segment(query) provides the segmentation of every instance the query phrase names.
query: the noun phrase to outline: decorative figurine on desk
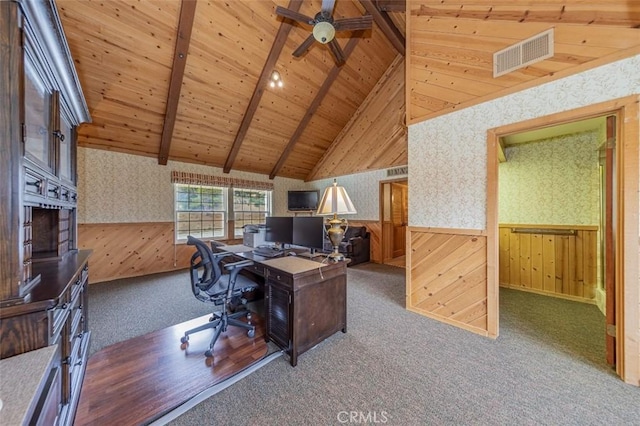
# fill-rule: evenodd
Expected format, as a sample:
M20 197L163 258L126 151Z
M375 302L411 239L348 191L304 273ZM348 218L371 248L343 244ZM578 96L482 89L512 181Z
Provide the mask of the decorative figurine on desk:
M328 221L330 227L327 231L328 236L333 248L333 252L328 257L330 261L336 262L345 260L344 255L339 252L339 245L344 237L345 231L348 226L346 219L338 219L337 214L355 214L357 212L344 187L338 186L335 178L333 185L326 188L317 211L317 215L333 215L333 218Z

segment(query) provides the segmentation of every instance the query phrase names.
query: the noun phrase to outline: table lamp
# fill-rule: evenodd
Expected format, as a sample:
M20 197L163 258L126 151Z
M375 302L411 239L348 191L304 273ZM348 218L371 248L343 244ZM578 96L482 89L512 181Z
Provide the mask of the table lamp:
M355 214L357 212L344 187L337 185L337 181L334 179L333 185L326 188L317 211L317 215L333 215L333 218L328 221L330 228L326 231L333 247L333 252L328 256L330 260L335 262L344 260L344 256L339 251L339 246L344 236L345 230L343 226L348 226L347 220L338 218L338 214Z

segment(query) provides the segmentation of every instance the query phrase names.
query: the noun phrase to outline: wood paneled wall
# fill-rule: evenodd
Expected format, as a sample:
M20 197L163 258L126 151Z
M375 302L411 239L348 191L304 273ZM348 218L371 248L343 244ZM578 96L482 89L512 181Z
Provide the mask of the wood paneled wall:
M78 224L78 244L80 249L93 249L93 254L90 260L91 266L91 282L93 283L188 268L190 258L194 251L193 247L183 244L174 244L174 222L160 222L156 223L128 223ZM381 263L380 228L379 221L352 221L350 226L366 226L371 235L371 262ZM233 240L229 244L241 243L241 241Z
M493 315L489 315L495 308L497 301L495 295L488 292L487 281L487 238L484 231L409 227L408 232L406 291L406 309L482 335L493 337L497 336L497 323Z
M516 225L501 224L499 228L499 273L501 286L513 288L591 303L595 303L595 293L597 286L597 226ZM560 232L574 230L576 235L564 235ZM512 232L517 229L523 231L528 229L533 232ZM555 230L561 231L557 234L549 233Z
M132 223L78 224L78 246L82 249L93 249L93 254L90 259L91 277L92 283L169 271L180 269L188 267L190 258L194 251L193 247L182 244L174 245L174 222L160 222L158 223Z

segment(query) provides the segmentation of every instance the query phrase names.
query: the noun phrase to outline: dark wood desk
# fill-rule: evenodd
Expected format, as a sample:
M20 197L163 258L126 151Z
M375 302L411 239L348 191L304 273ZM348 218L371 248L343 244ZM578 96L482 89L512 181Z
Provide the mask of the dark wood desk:
M346 316L346 262L324 263L299 256L288 256L273 258L268 258L254 254L250 251L242 251L244 246L225 246L218 249L233 251L239 257L253 260L254 264L246 269L264 278L266 330L265 339L272 341L287 352L292 366L296 366L298 356L340 330L345 333L347 329Z

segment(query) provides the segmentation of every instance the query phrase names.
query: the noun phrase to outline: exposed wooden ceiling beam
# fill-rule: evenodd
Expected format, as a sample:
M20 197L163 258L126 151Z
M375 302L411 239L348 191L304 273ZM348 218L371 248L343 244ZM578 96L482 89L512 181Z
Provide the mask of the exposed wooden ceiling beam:
M287 40L288 35L292 27L288 20L282 20L279 29L251 98L236 136L223 168L224 173L229 173L238 154L242 143L257 109L273 69ZM290 0L288 9L297 12L302 4L302 0Z
M337 77L342 68L336 64L331 70L308 109L294 132L276 164L270 173L269 178L273 179L281 169L308 124ZM343 50L345 60L350 56L361 37L361 32L355 32Z
M166 165L168 160L178 106L182 85L195 14L196 4L196 0L182 0L180 11L176 41L169 87L166 104L163 127L158 158L159 165Z
M376 0L375 2L378 10L386 12L405 12L406 8L406 0Z
M605 11L587 6L582 7L578 4L567 8L563 5L542 5L534 7L524 7L514 3L513 7L505 6L498 7L473 5L469 6L431 6L421 5L419 9L412 10L411 15L453 18L478 19L485 21L494 20L503 20L519 22L536 22L560 24L609 25L614 26L637 27L639 16L622 9L609 11Z
M372 0L360 0L360 2L365 9L373 18L378 26L399 54L405 56L405 39L386 13L387 12L380 12L374 4Z

